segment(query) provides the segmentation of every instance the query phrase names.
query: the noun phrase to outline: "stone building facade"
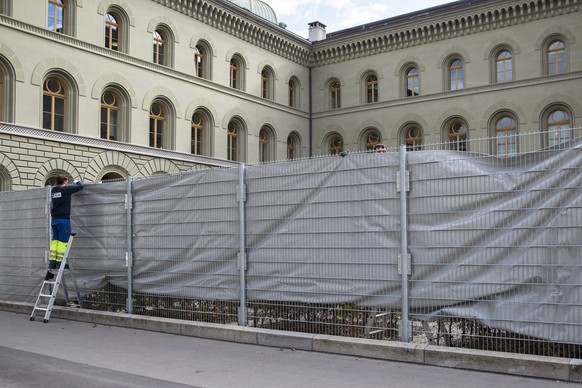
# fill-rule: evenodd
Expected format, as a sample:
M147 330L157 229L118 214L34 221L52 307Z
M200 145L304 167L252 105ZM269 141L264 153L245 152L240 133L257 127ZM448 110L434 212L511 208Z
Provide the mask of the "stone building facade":
M311 22L309 40L287 31L263 1L183 0L0 0L0 100L0 190L16 190L42 186L58 174L90 181L186 171L192 169L236 165L368 149L380 141L392 148L405 143L411 150L422 149L423 144L443 142L443 148L467 150L467 139L493 137L490 153L510 154L521 151L513 135L530 131L545 131L538 145L547 146L569 139L582 117L582 12L580 0L493 1L464 0L328 34L323 23Z

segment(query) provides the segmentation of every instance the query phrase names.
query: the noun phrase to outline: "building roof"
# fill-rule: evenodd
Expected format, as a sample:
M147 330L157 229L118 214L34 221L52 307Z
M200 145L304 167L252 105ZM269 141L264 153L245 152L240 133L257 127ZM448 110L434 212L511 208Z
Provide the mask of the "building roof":
M275 24L278 24L277 17L273 9L266 3L260 0L227 0L241 7L246 9L259 16Z

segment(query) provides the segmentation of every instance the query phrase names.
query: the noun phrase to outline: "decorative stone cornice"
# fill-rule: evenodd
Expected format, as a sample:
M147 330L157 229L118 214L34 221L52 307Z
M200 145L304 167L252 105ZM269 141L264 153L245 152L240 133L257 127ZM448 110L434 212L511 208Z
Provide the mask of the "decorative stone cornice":
M377 22L329 34L326 39L313 44L310 66L315 67L354 59L429 43L511 26L527 22L581 11L582 0L545 0L523 1L467 1L457 2L452 6L438 7L436 11L407 15Z
M200 0L151 0L234 36L245 41L300 64L305 65L311 51L310 42L266 20L226 0L216 0L212 1Z

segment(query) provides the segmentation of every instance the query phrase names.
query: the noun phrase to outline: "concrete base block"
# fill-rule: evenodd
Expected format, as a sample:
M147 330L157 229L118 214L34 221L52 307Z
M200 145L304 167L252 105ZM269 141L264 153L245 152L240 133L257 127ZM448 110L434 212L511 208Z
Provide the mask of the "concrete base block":
M250 344L256 344L257 339L256 334L253 330L240 330L244 328L236 326L231 326L200 322L186 322L182 325L180 334L202 338Z
M570 362L570 371L569 380L573 382L577 382L582 383L582 359L572 359Z
M570 360L561 358L526 355L467 349L460 349L447 347L429 346L425 348L425 364L437 366L442 366L456 368L469 369L534 377L563 380L568 381L570 373Z
M257 334L258 342L259 345L292 349L309 350L313 350L313 334L290 332L281 331L265 329L261 329Z
M313 350L322 352L346 355L397 361L419 363L424 363L424 350L427 345L423 345L395 342L390 342L366 339L320 335L316 335L313 340Z
M183 321L175 319L160 319L156 317L143 316L135 315L131 315L129 321L129 327L136 329L146 330L166 333L171 334L180 334L180 327L183 323Z

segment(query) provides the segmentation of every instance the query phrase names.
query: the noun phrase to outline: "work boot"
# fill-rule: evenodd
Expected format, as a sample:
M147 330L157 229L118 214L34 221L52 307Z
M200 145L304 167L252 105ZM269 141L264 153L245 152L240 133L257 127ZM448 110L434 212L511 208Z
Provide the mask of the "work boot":
M44 279L46 281L50 280L54 278L54 274L49 270L48 269Z

